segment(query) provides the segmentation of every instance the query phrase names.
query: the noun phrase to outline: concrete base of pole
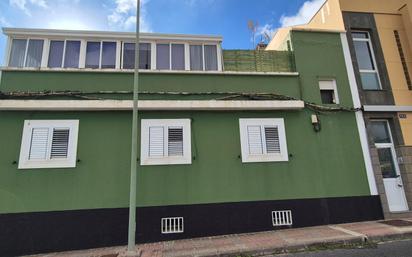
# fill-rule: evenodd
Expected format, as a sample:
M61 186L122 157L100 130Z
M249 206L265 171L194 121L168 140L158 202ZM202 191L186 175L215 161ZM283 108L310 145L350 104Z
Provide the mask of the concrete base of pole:
M141 250L137 249L137 246L136 249L131 251L127 250L123 252L119 253L120 254L116 257L140 257L141 255Z

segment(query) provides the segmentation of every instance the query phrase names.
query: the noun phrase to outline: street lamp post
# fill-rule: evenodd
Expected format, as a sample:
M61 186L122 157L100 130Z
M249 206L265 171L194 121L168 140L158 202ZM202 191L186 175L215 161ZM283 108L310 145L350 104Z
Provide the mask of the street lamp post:
M130 184L129 220L128 233L128 243L127 252L132 255L136 254L136 242L135 238L136 232L136 195L137 173L137 162L138 156L137 152L138 136L138 97L139 75L139 52L140 48L139 44L140 22L140 0L137 0L136 27L135 54L135 67L134 76L133 99L132 138L131 157Z

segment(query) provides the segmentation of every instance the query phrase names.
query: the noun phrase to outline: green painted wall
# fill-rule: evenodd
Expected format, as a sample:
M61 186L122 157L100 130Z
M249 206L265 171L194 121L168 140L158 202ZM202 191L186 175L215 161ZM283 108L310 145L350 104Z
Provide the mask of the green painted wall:
M296 112L235 112L159 113L149 112L141 114L141 118L192 118L192 137L193 141L192 152L195 159L191 165L163 166L147 166L139 168L138 185L138 204L142 206L266 200L368 195L369 191L360 147L356 147L359 140L352 132L356 122L353 114L347 113L327 116L322 119L322 132L315 133L310 122L310 112L306 111ZM2 131L0 138L0 213L77 209L127 207L128 198L131 121L131 113L125 112L48 113L32 112L1 112L0 117L0 127ZM78 154L80 161L75 169L57 169L19 170L13 162L18 160L24 119L80 119ZM239 158L240 152L239 118L262 117L285 118L288 149L293 156L288 163L263 163L243 164Z
M339 33L304 32L300 31L292 31L291 37L294 50L296 67L300 75L302 86L302 93L303 99L310 102L321 103L321 99L318 80L328 78L336 79L340 104L342 106L353 106L347 72Z
M140 90L154 92L172 91L177 92L249 92L253 93L262 92L269 92L286 95L294 97L299 97L299 86L297 76L253 75L237 75L187 74L152 73L143 73L140 77ZM124 90L129 91L133 89L133 73L87 72L52 72L18 71L4 71L1 80L0 90L4 92L17 91L42 91L46 90L57 91L71 90L75 91L90 92L102 91L106 90L111 91L120 91Z
M192 152L195 159L191 165L139 167L137 193L139 206L148 206L266 200L370 195L354 113L342 112L320 116L323 131L314 133L310 119L311 111L306 109L302 111L274 112L143 112L140 118L192 118ZM0 112L0 213L79 209L128 207L131 123L131 112ZM300 76L262 76L151 74L142 74L142 90L153 91L184 91L199 92L217 91L274 92L300 97L299 82L303 88L302 93L305 100L320 103L320 94L318 84L319 77L332 77L337 79L340 98L343 106L353 106L338 34L298 32L293 32L292 39L295 51L296 63ZM19 170L13 162L18 160L24 119L80 119L78 154L80 161L75 169L55 169ZM7 72L2 75L1 91L75 90L93 91L100 90L131 90L133 74L119 73ZM289 162L275 163L257 163L241 164L240 153L239 118L258 118L285 118L288 152L293 155Z

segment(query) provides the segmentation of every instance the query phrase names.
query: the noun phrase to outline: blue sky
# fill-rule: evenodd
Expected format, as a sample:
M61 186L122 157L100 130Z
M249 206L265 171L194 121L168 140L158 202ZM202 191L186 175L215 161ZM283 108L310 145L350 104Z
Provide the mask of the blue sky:
M228 49L247 49L252 47L251 34L247 27L248 19L258 23L256 40L259 41L264 33L271 35L279 27L298 24L306 22L322 4L325 0L142 0L141 29L148 32L222 35L224 39L223 48ZM97 30L122 31L133 31L135 27L135 12L136 0L0 0L0 27L7 27ZM5 42L5 37L0 35L0 60L4 60Z

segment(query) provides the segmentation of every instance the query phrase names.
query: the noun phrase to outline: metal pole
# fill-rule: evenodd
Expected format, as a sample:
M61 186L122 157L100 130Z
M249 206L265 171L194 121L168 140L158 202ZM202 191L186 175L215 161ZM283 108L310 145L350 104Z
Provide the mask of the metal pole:
M139 44L140 22L140 0L137 0L136 27L135 55L135 69L134 76L133 99L132 140L131 155L130 185L130 192L129 215L128 242L128 246L127 251L130 253L135 253L136 251L135 245L136 245L135 237L136 231L136 193L137 171L137 162L138 156L137 152L138 142L138 97L139 75L139 52L140 48Z

